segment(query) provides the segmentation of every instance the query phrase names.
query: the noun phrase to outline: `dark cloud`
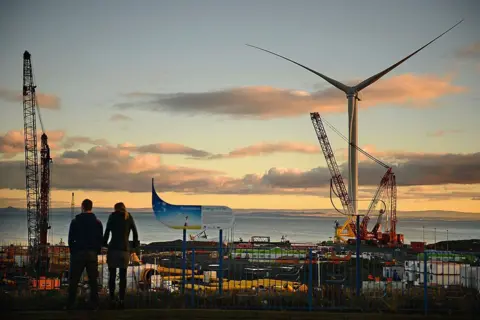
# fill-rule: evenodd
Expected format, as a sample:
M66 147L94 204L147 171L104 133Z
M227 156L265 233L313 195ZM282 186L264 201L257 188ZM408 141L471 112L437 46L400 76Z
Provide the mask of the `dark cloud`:
M152 177L156 177L156 185L159 190L184 191L199 192L203 189L213 185L213 177L220 175L219 171L162 165L157 156L143 155L134 156L124 151L109 147L95 147L86 152L80 150L64 152L61 156L55 159L52 165L52 187L57 189L72 190L89 190L145 192L150 191L150 181ZM24 189L24 161L1 161L0 166L0 173L2 177L0 184L0 188L17 189Z
M327 167L320 167L305 171L294 169L271 168L265 174L249 174L241 178L232 178L219 171L164 165L157 154L132 154L128 149L96 146L85 152L80 150L64 152L61 156L55 159L52 170L53 176L53 187L60 189L74 189L139 192L148 192L150 187L150 178L155 177L158 191L171 191L220 194L295 194L328 195L330 175ZM405 159L400 163L393 166L398 186L439 186L449 184L480 184L480 153L460 154L428 155L411 154L409 159ZM2 161L0 165L0 188L24 189L24 161ZM359 183L366 193L373 192L386 170L371 162L360 162L359 167ZM454 197L476 198L479 194L460 191L451 192L447 190L443 195ZM347 177L347 166L343 163L340 168L344 177ZM418 191L412 190L411 195ZM437 197L431 193L431 197Z
M194 158L202 158L211 156L211 153L201 150L188 147L180 144L172 143L159 143L155 144L143 145L137 146L129 144L120 145L120 148L134 152L140 153L163 154L189 155Z
M298 116L314 111L319 111L323 113L342 112L346 110L346 96L338 90L330 87L312 93L262 86L264 87L244 87L207 92L191 93L158 94L150 93L133 93L126 96L133 101L119 103L115 106L121 109L137 108L155 111L194 114L207 114L228 115L237 118L245 117L263 119ZM432 101L445 95L464 92L465 88L453 85L451 77L421 76L410 74L402 75L385 79L366 89L363 93L363 100L360 104L361 108L387 104L418 106L430 106Z
M111 116L110 121L118 122L119 121L132 121L132 118L128 116L122 114L118 114L118 113Z
M457 51L457 57L464 59L475 60L480 61L480 41L478 42L472 43L471 45L464 47Z
M86 157L87 155L87 153L82 150L78 149L80 150L74 151L71 150L63 152L62 157L65 159L82 159Z
M72 136L74 137L69 137L64 141L63 146L64 148L68 149L80 144L87 144L100 146L104 145L108 145L108 141L105 139L94 139L89 137L83 136Z

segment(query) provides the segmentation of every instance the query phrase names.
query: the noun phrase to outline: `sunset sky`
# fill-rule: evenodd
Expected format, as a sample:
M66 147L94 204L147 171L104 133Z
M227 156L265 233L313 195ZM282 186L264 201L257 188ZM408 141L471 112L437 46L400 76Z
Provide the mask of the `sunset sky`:
M345 95L318 77L288 62L245 45L250 43L282 54L344 83L354 84L380 71L423 45L463 18L465 22L360 94L359 143L362 148L393 166L398 185L398 211L440 210L480 212L480 1L390 1L378 0L356 1L186 1L19 1L7 0L0 3L0 206L25 206L23 119L21 95L22 81L22 56L25 49L31 53L41 113L53 152L52 207L69 207L71 192L75 192L78 203L86 196L97 206L109 207L119 200L131 208L145 208L151 205L151 178L155 177L156 190L167 201L178 204L228 205L233 208L329 209L329 173L308 113L316 110L346 136L348 131ZM367 206L385 170L361 156L359 168L360 209ZM346 142L329 129L329 137L341 168L346 169Z

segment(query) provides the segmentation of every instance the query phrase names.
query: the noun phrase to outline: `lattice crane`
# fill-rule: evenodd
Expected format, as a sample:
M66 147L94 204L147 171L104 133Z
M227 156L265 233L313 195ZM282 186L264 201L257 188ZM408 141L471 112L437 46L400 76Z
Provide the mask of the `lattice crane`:
M23 55L23 104L24 126L25 157L26 195L28 234L29 260L34 266L39 273L44 273L48 266L48 252L46 247L48 244L47 240L49 225L50 192L50 166L51 162L50 149L48 143L48 138L45 132L39 110L36 97L36 87L34 79L30 53L26 50ZM37 111L42 129L41 144L41 152L40 175L41 180L39 180L39 173L37 140L36 117Z
M396 205L397 201L396 190L396 180L392 168L357 146L353 145L357 150L378 164L387 169L363 219L360 225L360 240L376 239L385 244L390 244L403 243L403 235L396 235ZM354 214L352 204L347 191L324 127L319 113L315 112L310 114L312 122L332 177L330 184L330 189L341 201L343 208L343 212L337 209L332 200L332 204L337 211L348 216L348 218L342 226L336 226L335 240L344 241L348 238L352 238L356 237L356 225L353 219ZM370 219L370 215L376 208L380 201L384 207L380 210L378 219L372 231L367 231L368 223ZM349 140L327 122L330 127L346 141ZM380 230L382 226L386 227L387 232L381 233ZM382 225L382 218L386 218L387 223Z
M354 237L356 233L356 227L352 217L355 214L351 199L350 199L345 185L328 138L320 116L318 112L310 113L311 118L317 137L326 160L331 176L331 191L333 186L335 187L335 193L340 200L343 207L343 214L349 215L349 217L343 226L336 228L336 235L337 241L347 237Z

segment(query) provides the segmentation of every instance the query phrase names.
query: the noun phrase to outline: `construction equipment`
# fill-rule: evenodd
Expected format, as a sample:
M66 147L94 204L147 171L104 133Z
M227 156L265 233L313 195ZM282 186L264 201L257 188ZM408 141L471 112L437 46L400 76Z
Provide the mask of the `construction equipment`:
M403 244L403 235L396 233L396 222L397 224L396 209L397 196L396 189L396 179L395 175L390 167L388 167L386 172L382 178L374 197L371 202L367 212L362 221L360 229L361 233L361 239L370 240L374 238L378 240L381 244L390 245ZM370 215L375 209L379 202L382 202L383 208L379 210L379 215L376 224L370 233L367 228L370 219ZM381 232L382 225L384 228L384 232Z
M36 97L36 87L34 79L30 53L26 50L23 55L23 103L24 125L25 155L26 192L28 231L29 261L40 275L47 271L48 267L47 235L50 228L49 221L50 199L50 168L51 160L48 139L44 129ZM36 117L36 111L38 114L42 130L41 142L40 189L39 191L39 172L37 142Z
M396 235L396 181L392 168L355 145L355 148L370 159L387 169L360 225L360 240L368 240L377 239L381 244L394 245L403 243L403 235ZM344 181L339 169L321 118L318 112L310 113L312 122L332 177L330 181L330 197L333 206L339 213L349 216L343 225L336 224L335 239L338 242L345 242L349 238L356 238L357 231L354 219L354 208L347 192ZM383 203L383 208L379 210L379 215L376 223L372 231L367 231L368 223L370 219L370 215L376 208L379 202ZM343 207L343 212L335 207L332 197L332 191L340 200ZM333 126L326 122L330 127L346 141L349 140L339 132ZM382 225L385 229L385 232L381 232ZM382 222L386 219L386 223Z
M36 259L37 255L36 250L38 247L39 236L38 221L39 208L38 161L36 123L36 107L35 86L33 80L31 61L31 55L25 50L23 61L23 104L24 126L25 156L26 192L26 201L28 225L28 240L29 254L30 258Z
M355 213L344 182L337 163L320 116L318 112L310 113L311 119L319 142L327 163L330 173L332 177L330 181L330 191L332 192L334 186L335 188L334 194L340 199L343 208L343 212L339 211L332 202L332 204L337 211L348 216L347 220L343 226L339 226L336 230L335 237L337 241L341 241L346 238L355 237L356 231L356 227L353 218Z

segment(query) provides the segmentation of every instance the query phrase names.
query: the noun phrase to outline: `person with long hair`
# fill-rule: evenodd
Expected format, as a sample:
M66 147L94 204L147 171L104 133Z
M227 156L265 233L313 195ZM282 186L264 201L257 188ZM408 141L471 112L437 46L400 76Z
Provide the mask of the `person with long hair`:
M126 287L126 276L130 258L130 250L135 249L138 245L138 232L133 217L127 210L124 204L121 202L114 205L114 212L110 214L106 227L104 237L104 245L108 247L107 258L107 263L109 271L109 290L111 307L117 306L123 309ZM119 299L116 303L115 301L116 269L119 269ZM133 248L130 248L129 241L130 232L133 232ZM111 232L111 238L108 244L108 242Z

